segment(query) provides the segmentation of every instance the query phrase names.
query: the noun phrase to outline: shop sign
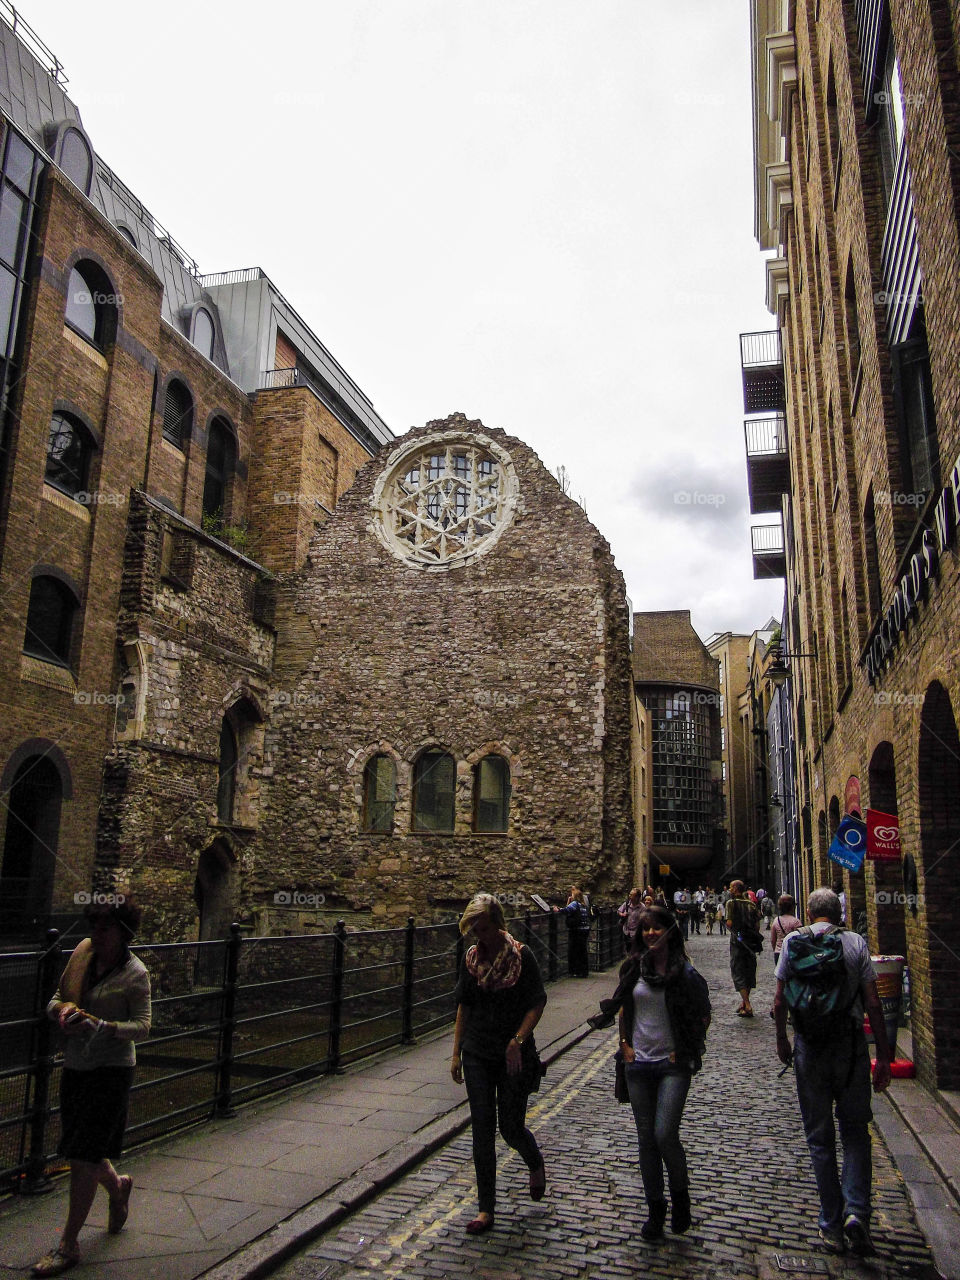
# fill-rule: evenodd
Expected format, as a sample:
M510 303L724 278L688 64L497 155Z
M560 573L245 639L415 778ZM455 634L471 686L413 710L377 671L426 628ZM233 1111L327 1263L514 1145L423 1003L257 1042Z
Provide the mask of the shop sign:
M869 861L900 862L901 852L898 817L875 810L868 809L866 814L867 832L866 856Z
M958 458L935 506L933 528L924 527L918 548L911 557L896 587L893 599L883 616L863 661L870 683L875 683L896 646L909 618L916 612L920 600L925 596L928 581L937 574L940 558L953 544L960 526L960 458Z

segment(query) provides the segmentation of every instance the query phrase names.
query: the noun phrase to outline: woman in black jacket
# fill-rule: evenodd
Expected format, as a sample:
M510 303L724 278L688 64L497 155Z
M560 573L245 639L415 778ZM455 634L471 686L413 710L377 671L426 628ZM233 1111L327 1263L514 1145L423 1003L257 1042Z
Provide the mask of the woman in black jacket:
M620 970L620 983L613 999L619 1004L619 1031L628 1092L638 1131L640 1168L649 1213L640 1235L648 1241L661 1240L668 1206L664 1197L664 1164L670 1188L672 1231L684 1233L691 1223L689 1185L686 1156L678 1134L691 1077L700 1069L711 1012L707 984L688 960L674 914L658 906L642 912L635 947Z

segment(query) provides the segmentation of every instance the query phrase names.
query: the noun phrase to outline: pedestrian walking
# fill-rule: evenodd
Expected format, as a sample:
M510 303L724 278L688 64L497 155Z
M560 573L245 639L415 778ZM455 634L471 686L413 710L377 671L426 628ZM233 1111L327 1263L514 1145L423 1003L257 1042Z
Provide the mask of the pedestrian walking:
M770 931L772 919L776 913L776 906L771 895L764 895L760 903L760 908L761 914L764 920L764 927L766 931Z
M740 995L742 1001L736 1012L739 1017L749 1018L754 1016L749 993L756 987L757 953L762 947L762 939L759 933L759 912L757 906L745 894L743 881L735 880L730 885L731 896L726 903L726 924L730 937L730 967L734 986Z
M674 911L684 940L688 939L692 904L692 900L690 892L685 886L681 886L673 895Z
M620 969L618 986L611 1000L602 1002L603 1018L590 1021L599 1026L615 1011L619 1012L620 1051L638 1135L640 1167L648 1215L639 1232L646 1241L661 1241L668 1208L664 1193L664 1166L670 1191L671 1230L679 1235L689 1228L691 1220L688 1167L679 1131L691 1079L701 1068L711 1011L707 984L687 958L677 921L671 912L656 906L642 912L636 946Z
M639 918L643 908L643 895L639 887L631 889L626 900L618 910L618 915L622 922L622 930L629 949L633 946L639 925Z
M776 917L771 927L771 934L770 941L773 952L775 966L778 961L782 952L783 943L786 936L802 928L802 923L796 915L796 900L790 894L783 894L778 900Z
M568 970L570 977L585 978L589 976L589 958L590 914L583 892L576 886L572 886L567 903L563 909L553 908L566 913L566 922L568 933Z
M469 903L459 923L461 935L472 933L476 941L465 952L456 989L457 1008L450 1074L456 1083L465 1082L470 1107L479 1207L478 1215L466 1225L468 1234L480 1234L493 1227L496 1193L496 1127L506 1143L518 1152L528 1168L530 1199L540 1200L545 1193L546 1179L544 1161L534 1136L526 1126L526 1110L529 1093L538 1089L542 1072L533 1035L547 1000L535 955L507 932L502 906L491 894L477 894Z
M870 1232L872 1175L870 1123L871 1066L862 1020L865 1010L875 1039L876 1059L872 1089L881 1093L890 1083L890 1055L874 969L866 941L856 933L841 928L842 910L838 895L826 887L813 891L806 906L810 926L786 937L776 971L777 987L774 1005L778 1059L795 1067L798 1100L820 1200L819 1236L828 1252L869 1255L875 1251ZM842 1174L838 1174L833 1113L835 1109L843 1155ZM792 1050L787 1033L787 1009L792 1013L795 1035Z
M704 912L708 934L712 935L717 918L718 906L718 898L712 888L708 887L705 893L704 904Z
M149 1035L151 1023L151 995L149 974L141 961L130 953L129 944L139 926L141 911L131 896L117 897L118 901L87 908L90 937L79 941L61 976L57 990L47 1007L47 1016L57 1023L65 1038L60 1097L61 1136L58 1151L71 1163L67 1219L58 1245L32 1267L33 1276L52 1277L74 1267L80 1262L79 1234L89 1214L99 1185L109 1196L108 1231L116 1235L127 1221L133 1177L118 1174L112 1162L121 1155L130 1091L136 1060L134 1042Z

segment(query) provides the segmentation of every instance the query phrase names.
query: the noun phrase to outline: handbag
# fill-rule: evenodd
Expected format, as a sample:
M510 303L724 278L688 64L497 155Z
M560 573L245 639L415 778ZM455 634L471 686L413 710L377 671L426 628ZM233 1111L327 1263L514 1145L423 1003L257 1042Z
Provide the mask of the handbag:
M546 1069L534 1045L529 1053L524 1054L519 1077L519 1082L525 1093L539 1092L540 1082L546 1073Z

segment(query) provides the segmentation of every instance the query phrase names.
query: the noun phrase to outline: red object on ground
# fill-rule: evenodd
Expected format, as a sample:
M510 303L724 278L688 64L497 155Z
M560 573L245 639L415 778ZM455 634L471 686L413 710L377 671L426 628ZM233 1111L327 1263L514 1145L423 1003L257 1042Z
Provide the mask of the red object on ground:
M897 1078L910 1079L915 1078L916 1070L914 1062L902 1059L895 1059L890 1063L891 1078ZM876 1065L876 1060L871 1058L871 1073Z

